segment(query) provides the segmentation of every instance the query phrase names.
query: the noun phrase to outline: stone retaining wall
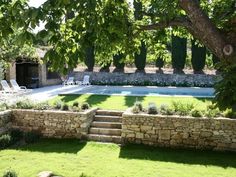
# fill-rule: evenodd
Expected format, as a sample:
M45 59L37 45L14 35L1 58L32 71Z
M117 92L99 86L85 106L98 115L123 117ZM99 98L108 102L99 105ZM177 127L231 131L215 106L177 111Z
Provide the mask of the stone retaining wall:
M219 78L220 77L216 75L198 74L165 74L143 73L117 73L95 72L73 72L74 76L76 80L83 80L84 75L90 75L90 82L94 85L133 85L144 86L148 85L155 86L177 86L190 87L194 86L201 87L212 87L216 82Z
M176 147L193 148L202 149L225 150L236 151L236 120L224 118L219 118L215 119L211 118L193 118L189 117L167 116L156 115L138 114L134 114L127 110L123 115L122 126L122 137L125 143L136 143L168 147Z
M19 128L24 131L30 131L35 130L40 132L44 137L63 138L85 138L88 132L91 121L92 122L96 109L92 109L84 112L80 112L50 111L28 110L13 110L12 113L12 120L13 128Z
M4 134L10 127L11 125L11 113L13 112L9 111L3 111L1 112L0 113L0 135Z

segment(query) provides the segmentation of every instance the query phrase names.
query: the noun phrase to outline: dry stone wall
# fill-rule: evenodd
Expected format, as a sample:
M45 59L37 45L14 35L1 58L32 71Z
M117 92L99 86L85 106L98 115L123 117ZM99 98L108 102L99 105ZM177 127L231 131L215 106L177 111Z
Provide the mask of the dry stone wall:
M11 113L13 112L9 111L4 111L0 112L0 135L4 134L11 126Z
M13 110L12 113L12 123L13 128L18 128L24 131L33 131L31 130L39 131L44 137L63 138L85 138L88 132L89 128L90 125L93 119L96 109L92 109L84 112L52 111L27 110Z
M96 85L131 85L144 86L148 85L155 86L179 86L190 87L194 86L207 87L212 87L220 78L221 77L216 75L198 74L167 74L145 73L116 73L96 72L74 72L73 74L76 80L83 80L84 75L89 75L91 84Z
M191 148L204 149L223 150L236 151L236 120L224 118L219 118L215 119L211 118L194 118L188 117L166 116L156 115L138 114L134 114L127 110L123 115L122 126L122 138L125 143L135 143L144 144L167 147L176 147Z

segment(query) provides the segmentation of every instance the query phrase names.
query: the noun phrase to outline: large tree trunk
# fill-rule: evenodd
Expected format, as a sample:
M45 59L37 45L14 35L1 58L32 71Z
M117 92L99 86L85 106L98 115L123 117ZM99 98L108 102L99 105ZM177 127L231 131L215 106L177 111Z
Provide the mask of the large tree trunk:
M236 44L232 43L232 40L228 39L228 37L223 33L219 31L209 18L203 11L196 0L179 0L179 4L181 8L185 11L191 23L192 27L190 28L189 29L192 34L197 38L207 47L218 57L224 61L231 62L229 63L236 62Z

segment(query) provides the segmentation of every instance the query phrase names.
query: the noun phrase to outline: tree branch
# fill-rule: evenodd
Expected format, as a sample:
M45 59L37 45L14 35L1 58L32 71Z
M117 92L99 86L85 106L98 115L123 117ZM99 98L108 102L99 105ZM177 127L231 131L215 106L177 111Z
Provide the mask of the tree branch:
M155 30L162 29L170 27L184 27L190 30L192 30L191 23L187 18L183 17L178 17L180 18L175 18L169 21L163 21L158 23L147 25L140 25L140 30Z

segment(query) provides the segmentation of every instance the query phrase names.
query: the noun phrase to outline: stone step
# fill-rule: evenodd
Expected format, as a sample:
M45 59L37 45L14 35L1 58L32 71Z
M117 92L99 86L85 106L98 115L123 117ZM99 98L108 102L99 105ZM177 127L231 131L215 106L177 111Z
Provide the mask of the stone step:
M121 129L122 124L117 122L105 122L95 121L91 123L91 127L102 128L108 128Z
M93 141L106 142L110 142L114 143L121 144L122 141L121 136L113 136L105 135L93 134L89 134L88 136L88 140Z
M124 111L110 110L97 110L96 114L99 115L103 115L118 116L122 116L123 112Z
M91 127L89 132L91 133L89 134L95 134L108 135L121 136L121 129L116 129L102 128L97 128Z
M94 119L95 121L108 122L122 122L122 118L120 116L116 116L102 115L95 115Z

